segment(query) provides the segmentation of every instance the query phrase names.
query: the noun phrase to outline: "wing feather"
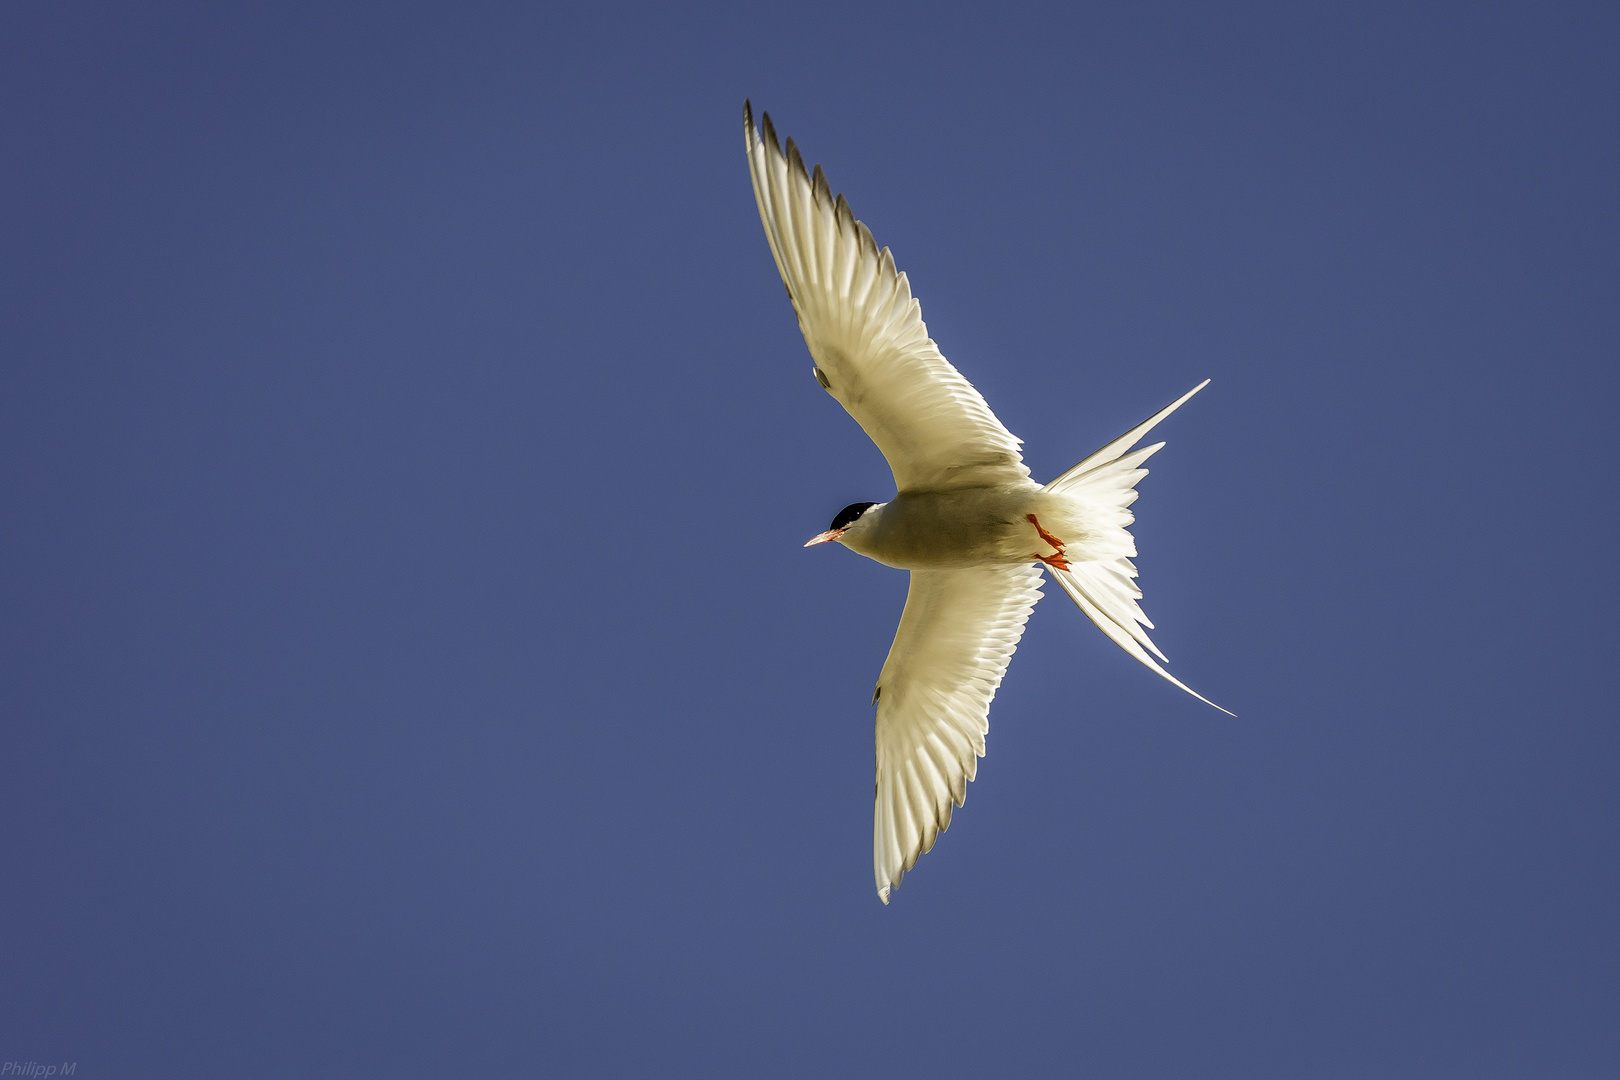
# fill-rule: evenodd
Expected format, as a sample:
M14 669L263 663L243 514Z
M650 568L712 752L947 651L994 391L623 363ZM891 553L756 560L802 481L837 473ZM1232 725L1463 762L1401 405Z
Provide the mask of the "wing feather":
M842 194L834 196L819 165L808 172L798 148L790 138L782 148L768 114L756 132L750 106L745 105L745 140L754 192L768 241L825 388L857 421L887 457L899 491L944 490L1020 481L1028 477L1016 438L1000 423L976 389L945 359L929 336L905 274L897 271L890 250L878 246L866 226L857 221Z
M912 571L908 597L890 654L880 674L876 729L876 774L874 820L874 870L879 897L887 904L890 892L948 826L955 806L961 805L985 748L988 709L1040 593L1041 571L1034 564L1015 564L965 569Z

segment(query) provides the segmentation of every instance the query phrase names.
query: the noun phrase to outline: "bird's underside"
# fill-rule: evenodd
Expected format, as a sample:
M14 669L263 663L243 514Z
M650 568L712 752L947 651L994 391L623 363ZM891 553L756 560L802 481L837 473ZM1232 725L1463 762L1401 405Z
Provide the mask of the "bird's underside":
M865 429L889 462L898 494L890 503L851 506L854 516L811 541L832 540L912 574L899 628L877 683L874 873L882 902L950 822L983 753L989 707L1037 599L1044 570L1108 637L1149 668L1196 697L1156 661L1165 659L1143 630L1152 626L1139 607L1130 512L1144 461L1164 444L1132 448L1204 383L1043 487L1030 480L1016 439L930 339L905 277L840 195L833 196L818 165L811 174L791 139L781 148L767 114L759 131L745 102L745 140L756 199L768 241L815 365L814 377Z

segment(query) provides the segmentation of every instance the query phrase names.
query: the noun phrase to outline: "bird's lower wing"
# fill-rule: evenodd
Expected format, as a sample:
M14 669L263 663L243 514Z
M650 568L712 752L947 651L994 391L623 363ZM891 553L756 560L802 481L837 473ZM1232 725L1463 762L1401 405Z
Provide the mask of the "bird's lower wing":
M874 868L878 893L883 902L950 822L953 806L964 803L967 783L976 775L977 758L984 754L988 709L1040 593L1041 570L1032 564L950 570L913 570L903 616L876 690L876 779L874 821Z

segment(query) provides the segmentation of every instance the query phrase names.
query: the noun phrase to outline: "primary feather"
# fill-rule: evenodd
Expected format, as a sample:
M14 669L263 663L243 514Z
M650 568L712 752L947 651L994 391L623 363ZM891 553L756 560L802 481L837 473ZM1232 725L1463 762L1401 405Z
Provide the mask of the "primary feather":
M942 355L929 336L905 274L897 271L888 248L879 248L867 227L855 219L843 196L832 197L819 165L812 178L791 138L782 150L767 114L761 132L756 131L750 109L745 104L745 138L757 204L766 235L824 388L848 411L884 453L899 490L944 490L1023 480L1030 474L1019 453L1020 441L1001 424L977 390Z
M1028 564L945 570L913 570L901 622L877 686L874 870L880 898L887 904L891 890L949 824L953 805L961 805L985 748L988 709L1034 606L1041 596L1039 568Z

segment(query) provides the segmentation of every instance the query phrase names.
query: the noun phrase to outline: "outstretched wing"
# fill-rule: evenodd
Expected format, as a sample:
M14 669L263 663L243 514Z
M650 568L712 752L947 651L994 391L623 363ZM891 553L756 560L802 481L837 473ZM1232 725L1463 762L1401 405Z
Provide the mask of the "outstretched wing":
M950 570L915 570L896 637L880 675L876 693L876 781L874 819L874 868L879 898L887 905L891 891L949 825L953 807L964 802L967 782L975 777L978 757L984 755L988 710L1029 616L1040 595L1041 572L1033 563Z
M755 129L750 107L745 102L745 138L755 194L767 238L815 363L817 380L852 415L885 455L899 491L940 490L1014 482L1027 478L1017 439L1000 423L976 389L943 356L929 336L905 274L898 272L888 248L879 249L868 229L854 217L842 194L834 197L818 164L812 178L791 138L782 152L768 114L763 117L763 137Z

